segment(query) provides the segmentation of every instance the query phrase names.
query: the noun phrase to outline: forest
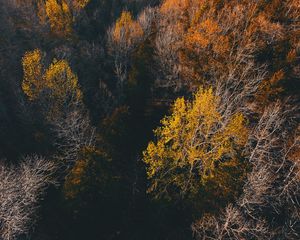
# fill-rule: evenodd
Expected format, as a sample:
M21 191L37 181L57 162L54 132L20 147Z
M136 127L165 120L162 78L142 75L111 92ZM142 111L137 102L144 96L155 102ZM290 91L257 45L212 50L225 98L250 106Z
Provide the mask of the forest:
M300 240L300 10L300 0L0 0L0 240Z

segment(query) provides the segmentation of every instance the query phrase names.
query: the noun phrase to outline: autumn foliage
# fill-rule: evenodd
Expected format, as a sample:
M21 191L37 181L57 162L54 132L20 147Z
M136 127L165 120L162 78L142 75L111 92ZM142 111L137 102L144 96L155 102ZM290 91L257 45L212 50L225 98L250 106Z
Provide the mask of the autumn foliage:
M43 74L42 57L42 52L37 49L31 52L27 52L24 56L22 60L24 75L24 79L22 83L22 88L24 92L30 99L34 99L40 94L41 90L45 87L43 84L42 78Z
M300 232L300 129L299 125L300 69L300 0L53 0L0 0L0 229L0 240L26 239L89 240L109 239L178 240L188 239L203 240L298 240Z
M179 44L178 50L174 57L173 65L178 69L181 79L181 84L186 85L192 88L200 84L204 84L222 76L235 70L239 61L238 56L242 53L245 62L248 58L254 59L260 64L263 60L264 56L270 56L269 61L263 62L269 66L269 73L265 78L258 94L260 101L268 101L283 92L287 88L288 82L290 86L297 84L297 70L293 67L296 63L297 41L295 37L299 34L295 29L295 24L298 20L299 6L292 1L284 1L283 3L279 1L259 1L252 3L245 1L164 1L160 9L164 17L160 23L162 27L159 31L164 31L165 26L172 27L174 32L179 37L172 44ZM178 30L178 25L182 26L183 32ZM170 19L170 24L166 23L164 19ZM286 72L287 68L291 71Z
M176 189L183 195L190 193L197 193L202 185L213 182L219 186L224 195L228 192L232 191L232 186L228 185L232 176L225 172L229 169L236 169L237 172L242 165L242 161L241 151L247 140L248 132L246 125L246 121L242 114L238 113L227 119L222 114L219 107L220 101L211 88L206 90L202 88L195 93L193 101L188 101L183 98L177 99L172 108L172 115L164 118L161 122L162 126L155 130L155 134L157 138L157 142L150 142L144 154L144 161L148 165L147 172L148 176L152 181L152 187L148 190L156 192L159 195L167 195Z
M67 36L71 34L72 32L72 15L70 11L70 9L66 1L64 0L60 2L56 0L47 0L45 3L45 10L49 20L51 29L54 33L60 36Z
M44 105L46 113L50 119L56 116L61 115L64 104L71 101L81 101L82 95L79 85L77 76L72 71L67 61L65 60L58 60L54 59L52 63L46 68L43 62L42 52L37 49L31 52L26 52L23 58L22 65L23 63L24 78L22 84L22 89L30 100L38 102L43 106Z
M118 51L122 54L127 53L131 49L139 42L143 35L143 30L141 26L138 21L134 20L130 12L126 11L123 11L121 15L117 20L115 24L116 25L113 25L109 32L109 36L111 39L111 44L114 44L110 47L112 51Z

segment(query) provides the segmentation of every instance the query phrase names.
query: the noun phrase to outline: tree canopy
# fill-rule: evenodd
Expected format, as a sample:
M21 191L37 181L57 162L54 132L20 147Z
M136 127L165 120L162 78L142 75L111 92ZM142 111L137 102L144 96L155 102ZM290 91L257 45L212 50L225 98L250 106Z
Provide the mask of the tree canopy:
M241 169L243 160L242 152L243 148L247 141L248 134L248 130L246 126L246 120L241 113L237 113L230 117L224 116L220 110L220 98L214 94L212 88L206 89L200 88L194 95L193 101L189 101L182 98L177 99L172 108L172 114L164 118L161 122L162 126L154 130L157 141L149 143L147 149L144 153L144 160L147 165L147 173L152 182L152 184L149 190L155 192L159 195L166 195L178 192L183 195L190 193L197 193L202 186L212 182L216 184L225 192L231 192L233 187L229 183L235 181L229 179L236 177L226 172L232 170L243 172Z

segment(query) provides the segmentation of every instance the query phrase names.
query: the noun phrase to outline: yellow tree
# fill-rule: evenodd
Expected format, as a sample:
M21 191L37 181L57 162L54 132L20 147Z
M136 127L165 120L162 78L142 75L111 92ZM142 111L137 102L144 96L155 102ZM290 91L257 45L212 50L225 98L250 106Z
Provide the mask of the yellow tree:
M63 99L67 96L72 96L76 98L76 99L80 99L81 97L81 92L78 85L78 78L72 71L67 61L65 60L58 60L54 59L53 61L45 72L44 77L45 83L46 81L46 85L51 91L51 95L57 99Z
M72 4L75 9L76 10L80 10L84 8L90 1L91 0L73 0L72 3Z
M42 59L42 52L38 49L35 50L30 52L26 52L22 59L22 61L24 76L22 84L22 88L24 92L29 98L31 100L35 99L40 93L43 87L43 82L42 78L43 74L43 69L41 61Z
M45 9L47 16L49 20L50 26L53 33L59 36L65 37L66 36L70 36L72 32L72 24L73 20L71 11L69 7L69 6L65 0L60 1L56 0L46 0L45 5Z
M37 10L36 8L38 19L39 17L39 23L42 25L46 25L48 20L48 17L46 12L45 1L43 0L37 0L36 4L37 6Z
M141 41L144 33L142 28L139 22L133 19L131 13L127 11L123 11L120 17L113 26L109 29L108 34L109 39L108 44L110 52L113 55L115 62L114 70L116 74L118 82L117 83L118 89L120 93L119 96L123 96L124 85L126 82L128 75L128 68L130 60L130 55L133 49L135 49Z
M134 43L138 38L142 37L143 33L143 31L139 23L133 20L131 13L127 11L123 11L120 17L116 22L114 28L113 26L112 33L113 41L117 42L118 43L126 43L128 46Z
M173 106L171 115L163 118L161 122L162 126L158 128L154 131L157 139L155 142L150 142L147 148L144 152L144 161L147 165L147 174L152 183L149 191L154 193L158 196L172 197L173 194L179 194L183 196L186 194L197 194L202 187L210 186L224 196L231 196L236 194L236 190L239 182L242 178L245 170L242 159L241 152L247 140L248 132L243 115L239 113L229 116L225 116L220 109L220 98L214 94L212 88L208 89L199 89L194 96L194 100L190 101L180 98L176 100Z
M31 101L36 100L42 97L51 101L46 105L50 107L47 113L48 117L53 117L57 115L61 110L64 104L68 101L80 101L82 96L78 81L78 77L73 73L67 61L65 60L58 60L54 59L53 61L47 69L43 66L42 61L42 52L38 49L31 52L26 52L23 58L22 62L23 66L24 76L22 84L22 88L24 92ZM43 96L41 96L41 92L43 92Z
M67 61L65 60L58 60L54 59L52 63L45 72L44 76L45 86L49 92L50 108L47 115L49 119L54 119L61 114L62 110L67 102L80 102L82 95L78 82L78 77L72 71Z

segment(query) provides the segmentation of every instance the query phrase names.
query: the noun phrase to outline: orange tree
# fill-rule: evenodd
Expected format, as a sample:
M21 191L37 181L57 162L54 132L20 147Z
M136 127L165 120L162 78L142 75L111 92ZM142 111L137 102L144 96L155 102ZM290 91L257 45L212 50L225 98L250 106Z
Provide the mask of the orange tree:
M191 89L204 84L214 84L215 79L223 79L235 75L239 78L243 76L243 71L250 59L255 62L255 68L262 65L267 66L268 74L266 74L257 93L258 101L263 105L289 91L294 93L299 87L299 72L298 68L299 60L299 19L300 7L296 0L273 0L269 1L261 0L254 2L250 1L224 0L197 0L184 1L178 0L164 0L160 9L161 19L158 25L162 30L171 26L181 25L182 30L175 32L178 39L176 44L180 45L179 50L172 54L176 55L174 64L179 71L180 80ZM168 39L168 32L163 38Z

